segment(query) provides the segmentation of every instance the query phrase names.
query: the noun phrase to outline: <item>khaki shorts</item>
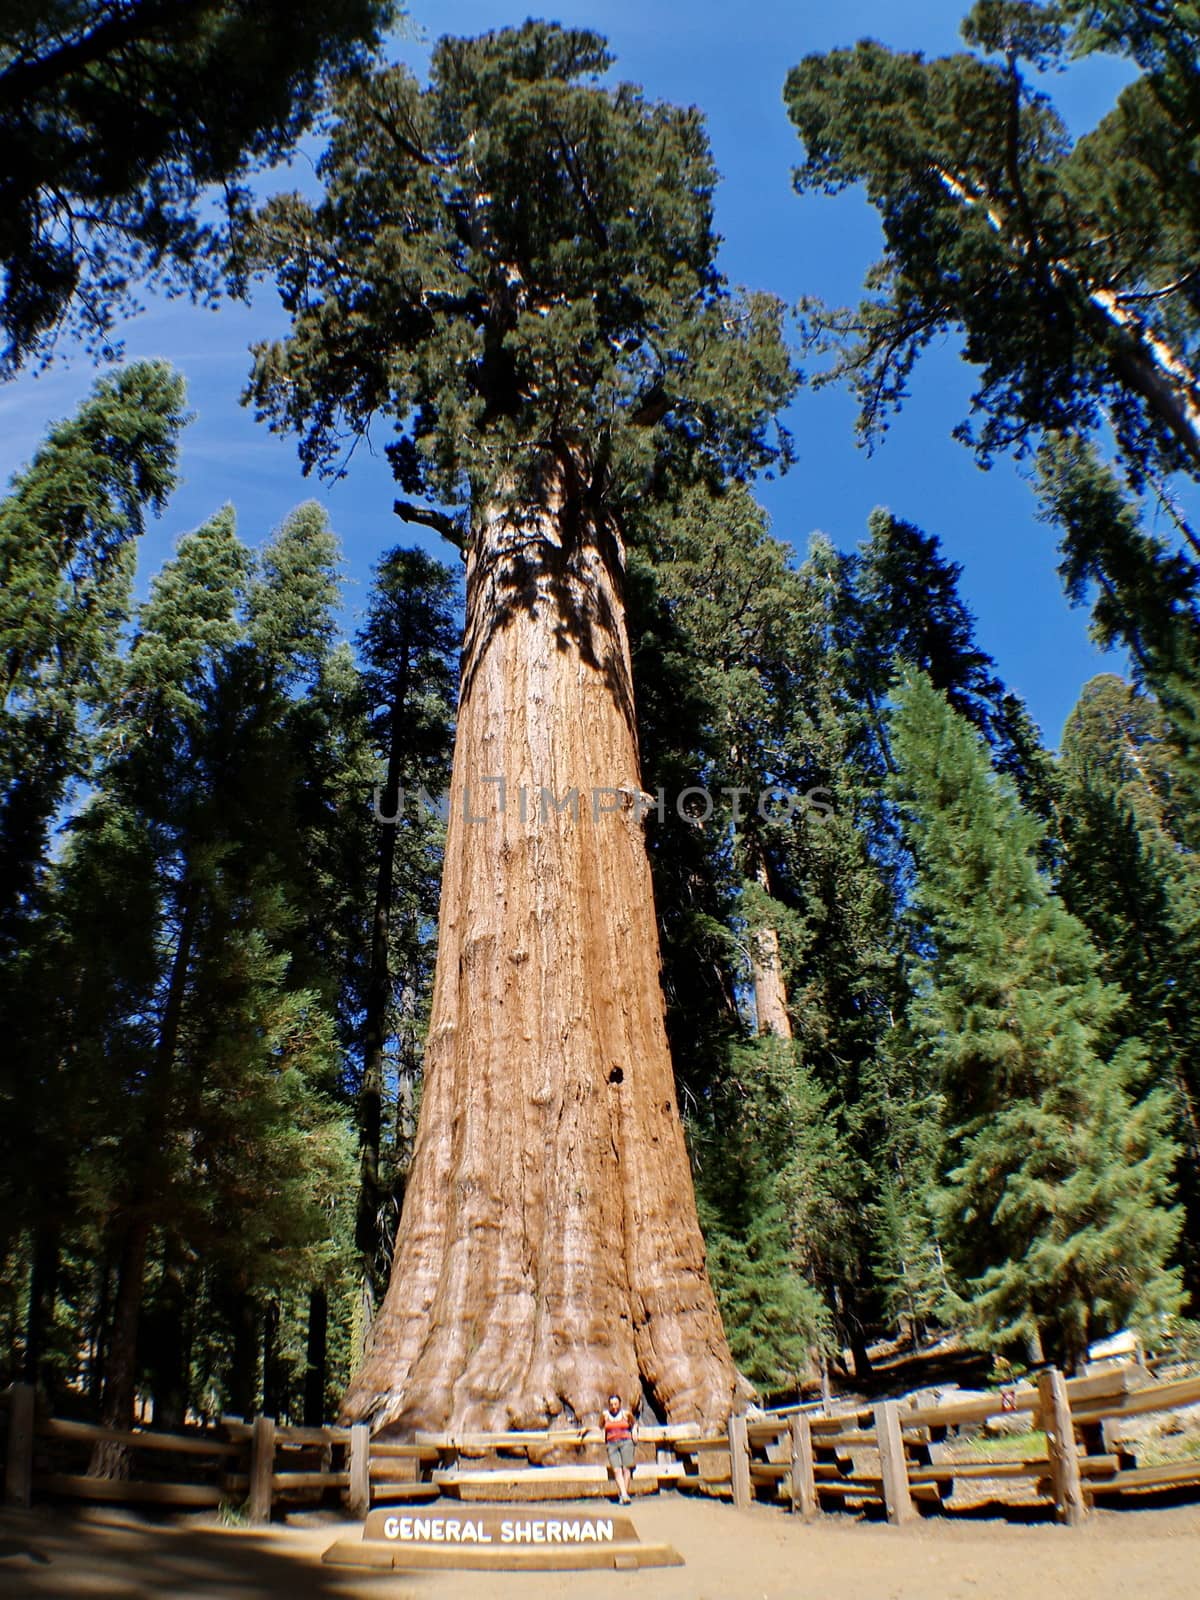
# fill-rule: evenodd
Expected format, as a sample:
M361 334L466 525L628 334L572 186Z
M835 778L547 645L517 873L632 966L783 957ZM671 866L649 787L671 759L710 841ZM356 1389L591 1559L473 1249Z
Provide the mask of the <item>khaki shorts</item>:
M611 1467L615 1468L619 1466L632 1469L635 1459L635 1445L632 1439L612 1441L607 1444L608 1459Z

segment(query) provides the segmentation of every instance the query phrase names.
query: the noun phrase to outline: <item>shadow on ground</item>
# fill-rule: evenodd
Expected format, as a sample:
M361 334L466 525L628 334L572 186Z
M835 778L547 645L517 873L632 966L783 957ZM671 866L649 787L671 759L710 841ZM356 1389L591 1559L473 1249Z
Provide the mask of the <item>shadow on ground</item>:
M290 1535L286 1551L279 1532L229 1531L178 1520L140 1518L132 1513L110 1512L92 1517L50 1508L0 1515L0 1594L7 1600L68 1600L71 1595L103 1596L121 1600L194 1600L219 1595L226 1600L343 1600L362 1591L362 1575L321 1565L320 1555L346 1525L306 1530L300 1550ZM387 1600L428 1600L429 1588L420 1576L405 1576L401 1584L388 1582Z

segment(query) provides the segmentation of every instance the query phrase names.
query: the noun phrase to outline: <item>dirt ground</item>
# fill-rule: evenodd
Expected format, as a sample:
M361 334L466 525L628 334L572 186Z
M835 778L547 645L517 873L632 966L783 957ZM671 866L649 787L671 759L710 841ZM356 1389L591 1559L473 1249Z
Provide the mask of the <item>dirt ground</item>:
M1007 1522L990 1516L937 1517L900 1530L830 1514L811 1526L768 1506L740 1512L723 1503L667 1495L637 1502L633 1515L641 1539L669 1541L685 1556L685 1567L636 1572L368 1574L321 1565L320 1555L336 1538L358 1530L335 1517L310 1514L264 1530L225 1530L202 1518L158 1522L108 1508L82 1512L47 1509L0 1515L0 1595L6 1600L71 1600L75 1597L261 1600L559 1600L564 1594L584 1600L989 1600L1125 1600L1192 1600L1200 1590L1200 1505L1098 1512L1082 1530Z

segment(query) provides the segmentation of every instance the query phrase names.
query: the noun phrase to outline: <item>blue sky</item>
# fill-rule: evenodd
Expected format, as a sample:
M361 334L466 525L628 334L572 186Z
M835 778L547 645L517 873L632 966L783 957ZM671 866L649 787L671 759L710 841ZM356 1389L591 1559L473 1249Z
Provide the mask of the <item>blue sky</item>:
M700 106L706 113L722 181L715 201L724 269L733 281L771 290L791 306L805 293L851 302L881 242L875 216L857 194L798 199L789 184L800 151L780 100L785 70L803 56L869 36L934 55L955 49L966 0L822 2L770 0L732 9L726 1L565 0L547 15L606 34L617 57L616 75L641 83L649 95ZM864 537L869 510L879 504L941 536L947 554L964 565L963 593L978 619L978 637L1054 744L1084 681L1122 663L1099 655L1087 637L1086 613L1068 608L1055 575L1054 532L1035 520L1032 492L1008 462L984 474L949 432L964 413L972 379L950 342L926 355L914 379L914 395L873 457L855 445L853 402L835 390L802 391L788 419L797 447L797 465L781 480L761 486L776 534L803 551L814 529L848 549ZM251 341L285 332L285 319L265 285L250 307L228 303L215 312L153 299L125 331L125 357L164 356L184 373L196 419L184 435L181 485L163 518L147 533L141 556L142 586L179 536L227 501L236 505L242 536L257 544L298 501L315 496L327 505L346 553L349 626L363 603L370 567L382 551L397 543L437 544L391 515L393 488L384 458L360 447L344 480L332 485L302 478L293 441L272 436L239 405ZM50 422L70 413L96 376L88 361L65 352L50 370L0 387L0 481L26 462ZM526 9L493 0L409 0L415 36L398 42L394 53L421 72L431 38L445 32L470 34L523 20ZM1119 64L1092 59L1053 83L1054 98L1078 132L1108 108L1125 75Z

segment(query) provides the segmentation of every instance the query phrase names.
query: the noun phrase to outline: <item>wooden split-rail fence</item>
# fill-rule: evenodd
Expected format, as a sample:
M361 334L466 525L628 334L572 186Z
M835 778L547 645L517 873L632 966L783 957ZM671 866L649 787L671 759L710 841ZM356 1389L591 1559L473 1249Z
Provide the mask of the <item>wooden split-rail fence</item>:
M335 1492L353 1516L364 1516L373 1505L425 1501L446 1495L465 1500L543 1500L615 1495L599 1429L475 1434L419 1434L409 1443L370 1438L368 1426L290 1427L262 1416L251 1423L225 1417L216 1428L170 1432L149 1428L118 1430L41 1413L31 1387L19 1384L0 1394L0 1426L4 1432L4 1502L22 1508L41 1497L155 1504L180 1508L243 1506L250 1523L266 1522L277 1505L305 1503ZM639 1463L636 1486L640 1494L683 1482L696 1455L677 1456L672 1446L679 1441L692 1451L694 1430L665 1426L640 1429L639 1452L652 1458ZM130 1456L128 1476L118 1479L92 1477L86 1469L92 1449L102 1441L122 1446ZM709 1453L721 1456L714 1480L729 1483L729 1439L722 1437Z
M1053 1368L1041 1373L1036 1382L993 1393L935 1401L888 1401L826 1415L818 1408L801 1407L756 1418L735 1417L730 1424L731 1487L734 1504L749 1505L754 1498L780 1499L808 1518L835 1506L882 1510L890 1522L900 1525L918 1515L922 1504L936 1508L961 1482L1020 1480L1053 1502L1059 1519L1071 1525L1082 1520L1095 1497L1129 1491L1200 1485L1200 1456L1141 1468L1119 1434L1128 1419L1200 1403L1200 1376L1157 1383L1144 1367L1128 1365L1069 1379ZM1046 1455L971 1460L951 1459L950 1434L1014 1414L1028 1418L1029 1430L1045 1434Z
M935 1401L890 1401L828 1413L819 1407L798 1407L732 1419L729 1431L704 1437L683 1426L642 1427L633 1490L641 1495L669 1486L730 1498L739 1507L764 1499L810 1518L839 1507L882 1514L897 1525L941 1504L959 1484L975 1479L1020 1480L1053 1502L1061 1521L1078 1523L1098 1494L1200 1484L1200 1458L1140 1468L1119 1437L1125 1419L1200 1403L1200 1376L1160 1383L1140 1366L1123 1366L1069 1380L1052 1368L1034 1382L996 1393ZM465 1500L550 1500L615 1494L598 1430L418 1435L409 1442L370 1439L367 1426L303 1428L225 1418L217 1428L171 1433L151 1429L113 1430L40 1413L32 1389L17 1384L0 1396L0 1423L6 1422L4 1499L8 1505L27 1506L40 1496L193 1507L244 1506L250 1522L266 1522L277 1505L307 1503L334 1492L356 1517L378 1504L409 1503L449 1496ZM951 1459L949 1439L955 1432L1013 1412L1045 1435L1046 1455L980 1460ZM118 1480L89 1477L85 1462L96 1444L106 1440L126 1447L131 1457L131 1476Z

